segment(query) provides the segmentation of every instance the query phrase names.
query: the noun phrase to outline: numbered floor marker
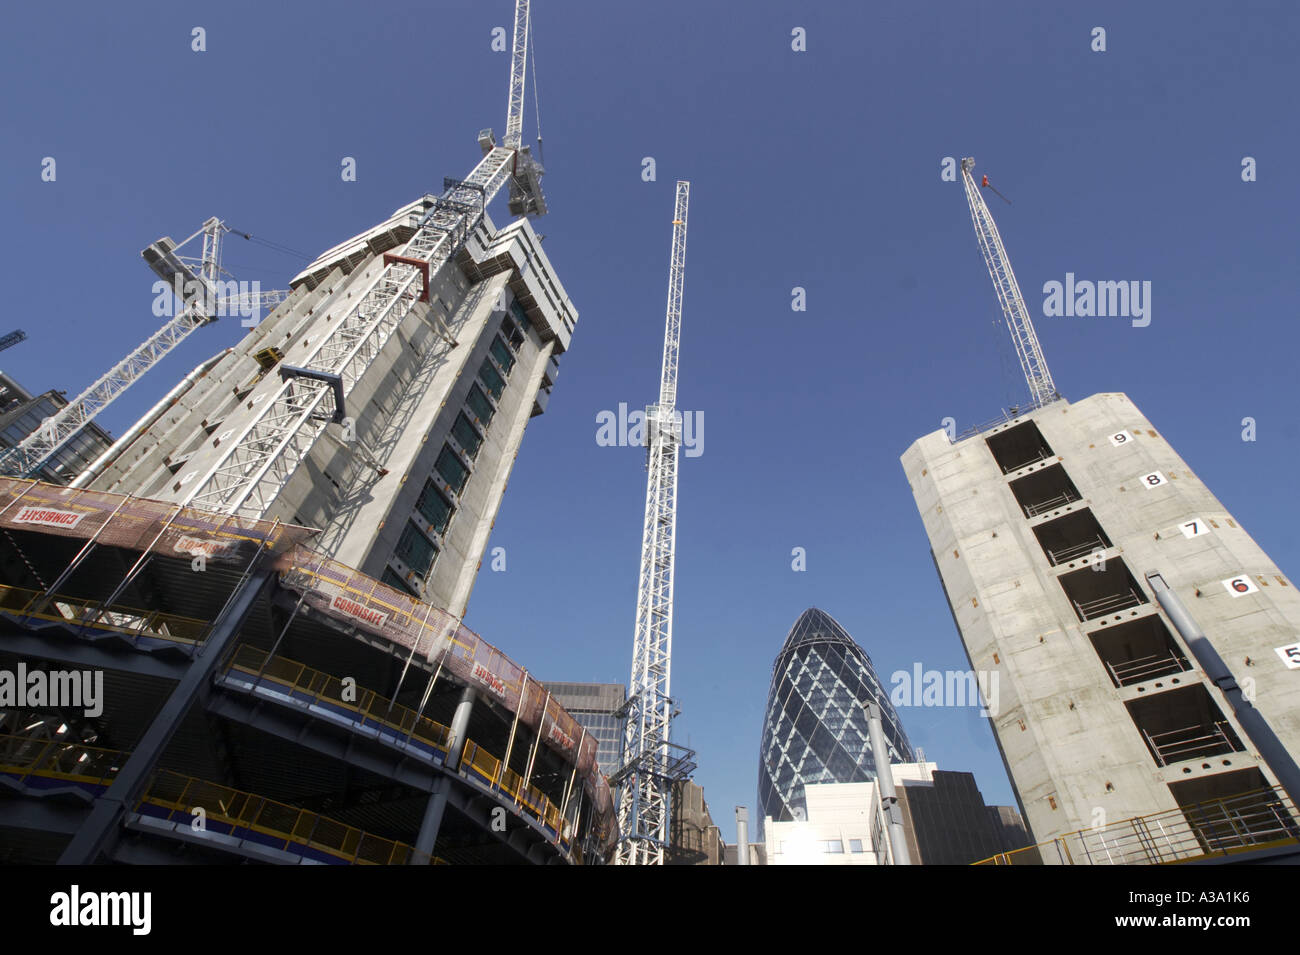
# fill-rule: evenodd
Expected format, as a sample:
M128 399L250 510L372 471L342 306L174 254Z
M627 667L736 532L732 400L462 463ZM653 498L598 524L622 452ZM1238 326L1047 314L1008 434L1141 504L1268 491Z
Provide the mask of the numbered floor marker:
M1149 489L1164 485L1169 482L1160 470L1142 475L1139 479L1143 486Z
M1259 589L1251 578L1245 575L1241 575L1221 582L1224 587L1235 597L1257 592Z
M1300 643L1275 648L1275 652L1280 656L1284 664L1290 669L1300 669Z
M1110 435L1109 439L1113 446L1118 447L1132 442L1133 436L1130 431L1125 430Z
M1181 531L1185 537L1190 538L1210 533L1210 529L1208 523L1198 517L1178 525Z

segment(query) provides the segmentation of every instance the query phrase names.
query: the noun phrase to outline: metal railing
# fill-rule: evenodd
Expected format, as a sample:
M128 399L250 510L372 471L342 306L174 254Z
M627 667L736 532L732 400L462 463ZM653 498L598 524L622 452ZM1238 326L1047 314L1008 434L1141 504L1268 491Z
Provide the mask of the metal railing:
M238 647L223 671L223 675L238 673L275 684L299 694L310 705L327 705L337 712L349 714L349 719L358 725L390 730L390 735L417 740L445 754L448 748L449 728L375 692L361 687L345 686L341 679L280 656L270 657L261 649L246 644Z
M95 630L107 630L135 637L145 636L189 646L201 643L206 637L210 622L161 612L116 605L101 609L97 600L54 593L47 599L42 591L0 585L0 610L18 616L66 623Z
M1055 456L1049 448L1040 448L1036 456L1013 466L1004 466L999 461L999 467L1001 468L1004 475L1013 473L1031 465L1047 460Z
M1123 593L1115 594L1083 602L1071 600L1073 605L1081 620L1088 620L1134 607L1141 606L1145 601L1143 597L1130 587Z
M1027 518L1032 518L1041 514L1077 501L1082 500L1082 496L1076 492L1067 489L1060 494L1052 498L1031 504L1023 504L1022 508Z
M1187 660L1171 651L1164 654L1151 655L1116 664L1105 662L1106 667L1116 685L1122 687L1163 676L1186 671L1192 668Z
M1092 540L1055 550L1044 548L1050 562L1053 566L1107 549L1111 545L1098 533Z
M203 809L205 828L302 856L307 848L350 864L408 864L417 854L408 844L386 839L313 812L225 786L161 769L154 775L134 809L139 815L192 826L198 817L196 810ZM35 776L106 788L131 754L72 742L39 740L7 735L0 737L0 773L28 782Z
M1296 806L1281 786L1277 786L1137 817L1107 826L1078 830L1039 844L999 854L973 864L978 865L1117 865L1178 863L1275 846L1300 844L1300 825L1296 817Z
M345 687L340 679L280 656L268 658L266 652L244 644L234 654L224 673L236 672L275 683L300 695L314 706L326 705L337 712L352 711L355 724L389 730L390 734L420 741L445 754L448 748L449 728L379 694L359 687ZM564 819L555 803L535 786L525 785L522 777L472 740L467 740L462 752L461 769L476 772L489 789L503 793L554 833L556 841L567 847L568 838L564 831ZM349 695L355 695L355 701L347 701Z
M1158 764L1162 766L1188 759L1219 755L1245 749L1225 721L1217 721L1209 725L1199 724L1152 735L1143 728L1142 733Z

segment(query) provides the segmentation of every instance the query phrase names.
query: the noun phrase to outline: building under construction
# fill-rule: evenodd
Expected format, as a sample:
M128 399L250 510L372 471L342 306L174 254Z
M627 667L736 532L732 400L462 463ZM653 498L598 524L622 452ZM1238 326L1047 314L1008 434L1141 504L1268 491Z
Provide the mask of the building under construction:
M597 763L597 741L525 670L461 624L524 428L543 411L578 317L525 215L542 215L541 167L521 141L530 4L517 0L505 140L482 130L476 169L319 256L291 282L291 292L240 343L198 366L64 488L41 482L39 468L160 356L211 318L202 293L215 285L222 222L209 219L197 273L162 239L144 252L154 271L183 278L200 291L172 321L3 457L0 517L0 862L602 862L618 838L613 799ZM486 213L495 194L508 187L513 222L498 229Z
M941 429L917 440L901 458L948 602L973 668L1000 690L989 706L993 728L1024 816L1041 848L1001 860L1064 863L1162 862L1294 853L1300 834L1300 776L1294 756L1300 753L1300 644L1300 593L1125 394L1103 393L1070 403L1056 391L1001 239L970 172L970 159L963 161L963 177L975 229L1030 387L1029 405L956 439Z

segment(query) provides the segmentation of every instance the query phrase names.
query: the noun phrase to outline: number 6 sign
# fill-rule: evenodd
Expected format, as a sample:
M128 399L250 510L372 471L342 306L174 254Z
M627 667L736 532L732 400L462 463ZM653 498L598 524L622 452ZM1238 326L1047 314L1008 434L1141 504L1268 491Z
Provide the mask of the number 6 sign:
M1235 597L1257 592L1259 588L1254 583L1249 576L1242 575L1221 582L1231 595Z

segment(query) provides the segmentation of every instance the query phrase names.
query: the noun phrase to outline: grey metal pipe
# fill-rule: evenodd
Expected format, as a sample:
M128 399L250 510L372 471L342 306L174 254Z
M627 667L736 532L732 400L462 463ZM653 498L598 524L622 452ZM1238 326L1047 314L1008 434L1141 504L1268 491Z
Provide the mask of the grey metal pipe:
M467 729L476 698L475 688L467 685L463 690L449 727L447 756L444 761L445 774L439 777L434 783L416 839L410 865L430 864L443 818L451 785L449 774L457 771L466 740Z
M1181 599L1170 587L1158 571L1149 571L1145 576L1158 602L1211 680L1224 694L1243 730L1296 806L1300 806L1300 767L1261 714L1245 696L1234 676L1198 625Z
M737 865L749 865L748 809L743 806L736 806L735 811L737 831Z
M911 865L911 861L901 814L894 785L879 705L869 701L864 706L868 718L871 744L876 764L876 780L881 812L884 816L895 865Z

